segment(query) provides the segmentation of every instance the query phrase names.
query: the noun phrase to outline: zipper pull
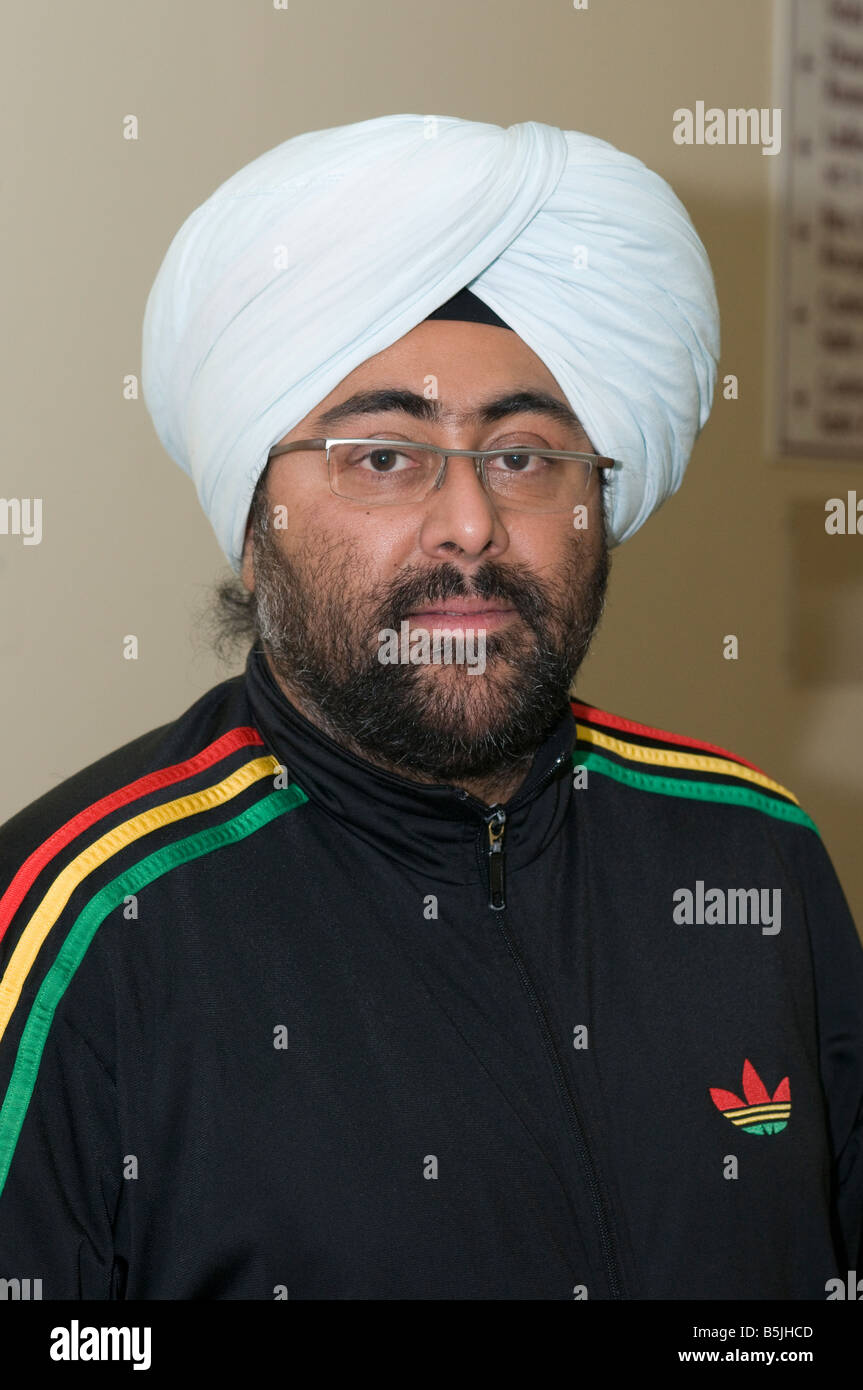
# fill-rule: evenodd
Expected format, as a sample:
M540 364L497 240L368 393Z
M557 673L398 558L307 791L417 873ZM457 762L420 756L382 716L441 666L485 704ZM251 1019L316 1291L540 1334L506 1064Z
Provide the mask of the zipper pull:
M506 812L499 807L488 820L488 843L489 907L495 910L505 909L504 850L503 840L505 828Z

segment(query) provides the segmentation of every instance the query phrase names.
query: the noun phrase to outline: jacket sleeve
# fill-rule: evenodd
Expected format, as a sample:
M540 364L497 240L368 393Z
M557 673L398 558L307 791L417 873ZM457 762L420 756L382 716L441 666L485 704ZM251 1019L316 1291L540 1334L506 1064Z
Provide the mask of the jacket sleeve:
M10 861L7 837L0 831L0 922L4 927L0 950L0 1279L12 1282L0 1287L5 1298L106 1299L118 1296L111 1233L123 1182L115 1088L104 1039L93 1042L88 1019L110 1016L111 983L103 963L93 961L58 984L58 966L42 990L75 915L67 907L30 962L14 952L45 891L44 880L4 925L3 895L21 862L20 856Z
M838 1217L848 1270L863 1269L863 947L829 854L820 839L811 834L808 853L801 858L814 973L818 1017L820 1068L827 1105L837 1188Z
M31 1096L16 1088L14 1070L5 1094L0 1139L0 1278L32 1281L29 1287L44 1299L110 1299L115 1295L112 1224L119 1193L121 1159L113 1144L115 1099L113 1083L87 1042L65 1020L53 1020ZM2 1042L4 1083L9 1075L11 1057Z

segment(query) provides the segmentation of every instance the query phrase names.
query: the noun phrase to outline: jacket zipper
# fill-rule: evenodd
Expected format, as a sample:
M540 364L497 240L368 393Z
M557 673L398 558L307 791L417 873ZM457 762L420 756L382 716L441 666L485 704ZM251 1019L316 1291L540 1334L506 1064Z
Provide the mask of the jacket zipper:
M613 1300L622 1299L621 1281L614 1250L606 1204L577 1110L546 1014L534 985L512 939L505 929L503 913L505 906L505 835L507 814L502 806L495 806L485 818L488 836L486 854L488 866L489 907L499 914L497 923L540 1025L544 1045L552 1064L559 1092L562 1096L581 1165L587 1175L597 1227L599 1231L606 1273ZM536 789L540 790L552 780L564 758L559 758Z
M486 851L488 866L489 898L489 907L496 911L505 910L505 869L504 836L507 814L502 806L496 804L485 818L488 829L488 845ZM558 773L561 764L567 761L567 755L563 754L558 757L530 795L535 796L547 786ZM465 792L462 799L476 801ZM511 809L517 809L520 802L516 801ZM475 802L478 806L483 803Z
M498 912L505 908L504 838L506 813L502 808L497 808L487 820L488 836L488 850L489 907Z

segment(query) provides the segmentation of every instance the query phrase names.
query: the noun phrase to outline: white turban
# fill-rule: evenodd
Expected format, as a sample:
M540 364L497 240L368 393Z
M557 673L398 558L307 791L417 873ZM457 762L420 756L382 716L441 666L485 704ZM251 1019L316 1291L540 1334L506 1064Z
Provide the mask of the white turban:
M233 568L239 569L250 499L271 447L300 422L358 365L394 343L466 286L509 325L548 367L598 452L618 460L606 497L610 544L627 540L680 484L693 443L710 413L719 351L718 311L709 260L687 213L667 182L634 157L597 138L533 121L505 127L450 117L402 114L301 134L271 149L235 173L189 216L173 239L149 293L143 327L141 386L158 435L167 452L195 481L201 503Z

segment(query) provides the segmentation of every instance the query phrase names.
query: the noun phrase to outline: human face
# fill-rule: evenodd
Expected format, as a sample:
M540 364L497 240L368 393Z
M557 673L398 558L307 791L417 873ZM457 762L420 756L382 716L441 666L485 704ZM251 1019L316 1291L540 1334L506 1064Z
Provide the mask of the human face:
M451 458L443 486L420 503L377 507L341 499L331 492L323 452L297 452L272 459L266 480L269 515L288 520L246 537L243 580L256 593L259 631L275 675L304 714L354 750L406 775L441 781L493 776L531 756L559 716L602 611L608 563L598 470L591 471L585 529L575 529L572 514L518 512L485 491L470 458ZM565 413L570 409L556 380L515 332L485 324L428 320L354 370L279 443L316 436L383 437L468 449L531 445L595 452L578 422L555 418L554 407L511 410L483 423L477 413L484 403L520 392L542 392ZM406 619L410 629L472 629L485 635L485 667L481 673L463 664L380 664L380 631L399 631ZM360 393L386 389L415 393L414 409L356 410L335 419L329 413Z

